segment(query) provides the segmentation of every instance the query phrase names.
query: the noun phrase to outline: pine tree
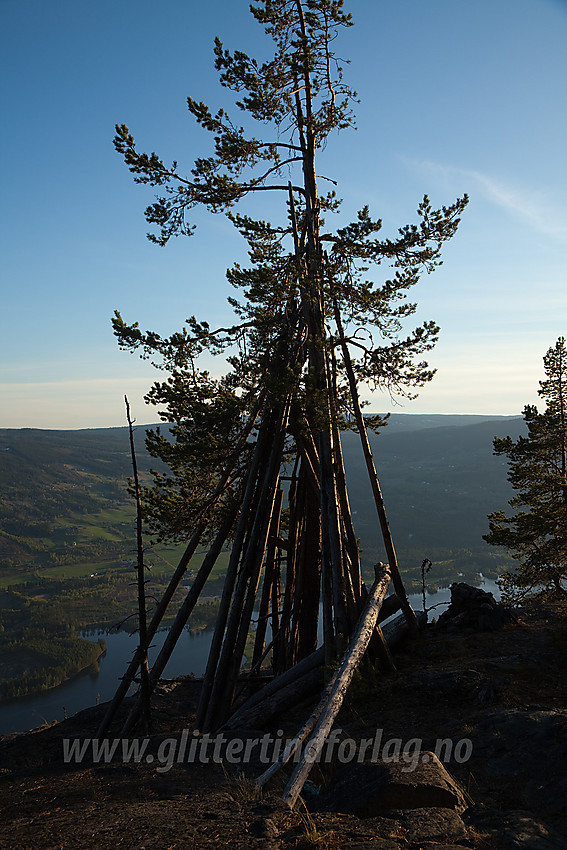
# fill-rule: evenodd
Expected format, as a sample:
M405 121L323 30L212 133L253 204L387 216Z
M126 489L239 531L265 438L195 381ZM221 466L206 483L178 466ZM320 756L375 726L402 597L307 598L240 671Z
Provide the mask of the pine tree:
M182 174L176 161L169 167L155 154L139 153L128 127L117 124L114 144L138 182L160 188L159 198L146 209L147 221L159 229L148 237L162 247L174 236L194 233L190 212L198 206L227 215L249 245L250 267L235 264L226 277L242 296L229 299L237 317L234 326L212 330L207 322L191 317L181 331L167 338L125 322L117 311L112 325L122 348L150 357L169 377L154 384L148 395L172 433L148 432L150 454L165 461L172 472L155 474L155 486L145 491L146 518L151 532L180 539L192 533L215 541L221 527L233 544L198 720L201 729L218 726L230 705L262 573L260 622L272 618L272 665L277 673L314 651L317 642L317 616L322 600L324 641L330 658L338 636L350 634L364 596L357 541L348 502L339 431L348 426L359 431L373 485L378 514L396 590L409 620L413 614L404 592L365 429L381 425L380 417L362 420L359 385L410 396L434 376L422 355L434 346L440 329L431 320L407 333L403 323L417 311L408 294L422 274L438 267L443 243L455 234L468 197L435 211L426 195L418 208L419 223L401 227L394 237L381 238L382 223L363 208L353 223L329 233L322 217L340 208L335 192L320 193L316 157L332 131L352 127L355 93L346 84L333 45L342 28L353 25L340 0L260 0L249 9L275 43L274 58L261 64L241 51L228 52L217 38L214 51L221 84L241 95L237 105L248 121L271 127L274 136L261 140L226 115L188 97L189 113L213 136L214 154L196 160L189 177ZM254 219L234 208L251 194L268 191L283 193L285 215L279 224ZM201 353L224 354L231 368L217 379L198 366ZM266 653L260 628L253 658L259 664ZM386 269L381 283L369 278L370 267ZM280 482L282 475L290 480L284 503Z
M508 517L503 510L489 514L490 533L483 538L490 544L506 547L520 563L516 571L504 573L500 581L505 597L517 601L535 593L548 592L561 596L567 595L567 468L566 458L567 438L567 352L564 338L560 337L554 346L548 350L543 360L546 379L540 382L539 394L546 402L545 412L540 413L535 405L527 405L523 412L528 434L514 442L510 437L494 439L494 453L508 456L509 470L508 479L518 493L508 504L518 511Z

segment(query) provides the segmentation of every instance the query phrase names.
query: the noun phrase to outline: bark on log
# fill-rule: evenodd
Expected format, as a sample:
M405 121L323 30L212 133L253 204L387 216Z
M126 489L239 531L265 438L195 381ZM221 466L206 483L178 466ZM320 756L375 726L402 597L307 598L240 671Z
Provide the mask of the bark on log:
M283 801L293 808L316 758L323 746L341 706L353 676L367 648L375 629L380 608L384 599L390 579L389 568L379 564L376 568L376 578L363 613L360 618L350 644L320 703L321 709L313 734L301 759L284 790Z
M297 750L309 736L312 732L320 716L324 706L324 699L321 700L304 725L293 739L287 743L285 748L276 761L271 764L255 781L256 788L261 789L281 767L281 766L289 761ZM331 680L325 693L327 694L334 680Z
M268 713L271 698L275 695L281 694L286 688L303 679L307 682L306 676L323 665L325 656L324 647L320 646L317 650L281 675L274 679L254 694L241 706L236 710L223 726L223 730L241 727L253 728L260 712L263 719L264 708ZM302 696L302 691L298 688L298 694ZM270 717L278 713L279 707L274 714L270 714Z

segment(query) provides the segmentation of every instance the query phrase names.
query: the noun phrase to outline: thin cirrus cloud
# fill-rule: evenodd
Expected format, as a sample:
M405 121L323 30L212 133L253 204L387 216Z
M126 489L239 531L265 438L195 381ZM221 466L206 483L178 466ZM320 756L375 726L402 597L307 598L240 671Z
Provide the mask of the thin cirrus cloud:
M466 184L470 193L475 185L487 200L516 217L522 219L540 233L550 237L562 240L567 239L567 222L564 210L559 210L551 199L547 198L542 191L533 192L510 185L501 180L472 169L465 169L424 160L419 160L402 157L403 161L412 168L446 184L453 184L458 181L459 185Z

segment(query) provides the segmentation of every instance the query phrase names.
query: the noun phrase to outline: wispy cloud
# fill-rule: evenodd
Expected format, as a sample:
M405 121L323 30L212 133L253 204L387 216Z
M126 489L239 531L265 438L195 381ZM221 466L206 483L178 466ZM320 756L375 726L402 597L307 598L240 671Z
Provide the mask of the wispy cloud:
M507 212L527 222L537 231L551 237L561 239L567 238L567 217L564 209L560 209L547 193L541 190L529 190L523 187L514 186L491 176L472 169L465 169L424 160L403 157L404 162L411 167L446 185L454 185L457 181L460 187L464 182L471 193L475 186L486 199Z

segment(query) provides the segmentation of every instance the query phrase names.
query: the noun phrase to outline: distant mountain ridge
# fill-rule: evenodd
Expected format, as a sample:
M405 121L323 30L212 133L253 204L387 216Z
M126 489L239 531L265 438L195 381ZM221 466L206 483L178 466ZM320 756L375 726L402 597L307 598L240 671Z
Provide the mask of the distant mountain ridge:
M395 433L444 427L463 427L471 425L486 423L486 424L513 421L518 416L471 414L429 414L391 413L388 419L387 432Z

